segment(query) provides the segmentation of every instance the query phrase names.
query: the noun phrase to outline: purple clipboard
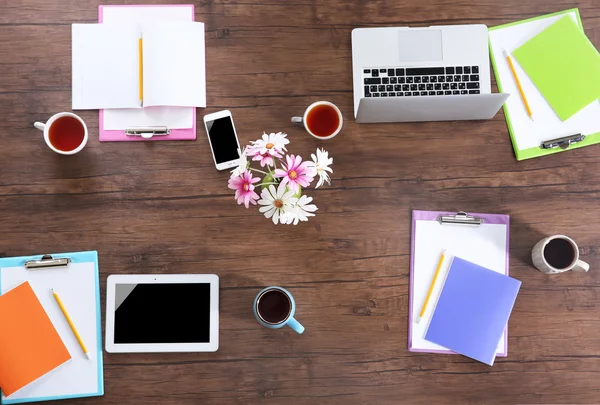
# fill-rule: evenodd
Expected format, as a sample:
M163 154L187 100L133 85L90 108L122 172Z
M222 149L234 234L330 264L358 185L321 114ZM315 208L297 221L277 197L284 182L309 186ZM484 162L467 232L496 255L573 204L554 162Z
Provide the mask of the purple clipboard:
M420 220L437 222L440 216L453 216L457 214L456 212L438 211L431 211L413 210L412 215L411 244L410 274L409 295L408 337L408 350L412 352L437 353L444 354L458 354L450 350L444 350L422 349L412 347L413 309L414 264L415 258L415 249L416 221ZM510 218L508 215L498 214L469 213L469 215L483 219L485 224L501 224L506 225L506 259L505 274L509 276L509 254ZM502 352L497 354L498 357L506 357L508 353L508 332L506 329L504 341L504 348ZM464 225L468 227L473 225Z
M192 128L186 129L171 129L169 135L154 136L148 139L143 138L140 136L134 136L126 135L125 131L121 130L104 130L104 110L99 109L99 142L131 141L164 141L187 140L196 140L196 108L193 107L193 124ZM174 5L101 5L98 7L99 13L98 23L103 23L104 15L104 8L111 7L129 8L136 7L174 7L189 8L190 12L190 22L195 20L194 4L176 4Z

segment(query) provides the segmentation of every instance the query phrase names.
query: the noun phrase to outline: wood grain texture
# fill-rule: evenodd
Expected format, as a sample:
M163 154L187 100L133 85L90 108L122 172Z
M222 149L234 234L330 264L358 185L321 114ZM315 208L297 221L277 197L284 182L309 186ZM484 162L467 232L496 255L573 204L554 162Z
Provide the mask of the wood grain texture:
M515 160L502 112L488 122L357 125L353 120L350 33L354 27L478 23L491 26L579 6L586 32L594 44L600 47L600 4L595 0L474 0L466 3L447 0L217 0L195 1L196 20L206 22L207 109L198 111L198 141L190 142L99 144L97 111L80 112L91 132L87 149L75 157L61 157L49 151L32 123L71 108L70 23L97 21L97 2L88 0L24 0L0 2L0 213L0 256L97 249L100 256L102 303L108 274L145 273L217 273L221 280L221 327L219 352L211 354L105 355L105 397L64 402L72 404L481 404L600 403L600 284L599 145L523 162ZM460 356L407 353L407 337L410 213L412 209L457 210L511 214L510 273L523 282L509 326L509 357L498 359L492 368ZM288 132L292 151L306 156L318 146L326 147L334 158L333 186L310 192L319 208L317 217L295 227L275 227L257 212L236 205L227 185L228 174L215 172L201 119L204 114L227 108L232 111L242 143L255 139L264 132ZM301 337L287 329L272 331L260 327L251 314L255 293L267 285L282 285L295 295L298 318L307 329ZM531 247L545 236L559 233L570 235L581 246L581 259L591 264L591 272L544 275L531 266ZM289 123L290 116L300 114L309 103L324 99L337 103L346 118L342 134L322 144Z

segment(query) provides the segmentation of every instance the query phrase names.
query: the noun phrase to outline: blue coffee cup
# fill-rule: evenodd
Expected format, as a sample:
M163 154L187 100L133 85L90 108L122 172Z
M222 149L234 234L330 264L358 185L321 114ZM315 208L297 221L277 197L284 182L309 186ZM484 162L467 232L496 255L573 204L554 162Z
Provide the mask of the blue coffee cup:
M304 333L304 327L293 317L295 313L295 302L292 295L286 289L276 286L272 286L264 289L255 297L253 308L254 314L258 322L262 325L268 328L275 329L280 328L286 325L290 326L294 331L300 334Z

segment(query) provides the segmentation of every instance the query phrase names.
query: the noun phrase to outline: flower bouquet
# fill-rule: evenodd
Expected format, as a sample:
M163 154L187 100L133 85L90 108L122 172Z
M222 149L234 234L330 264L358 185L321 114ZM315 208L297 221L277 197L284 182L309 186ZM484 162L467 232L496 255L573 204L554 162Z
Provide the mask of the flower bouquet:
M238 204L243 204L247 208L251 205L260 204L259 211L264 214L266 218L271 218L274 224L297 224L301 221L307 221L318 209L316 205L311 204L313 198L302 194L302 189L309 187L315 178L319 177L315 189L321 186L326 182L330 184L331 165L334 159L328 157L328 152L322 149L317 149L316 154L311 154L312 161L304 161L300 155L287 154L286 146L290 143L285 133L280 133L263 134L261 139L253 141L240 152L240 162L238 167L233 170L227 186L235 192L235 198ZM251 167L251 162L258 162L261 169ZM261 187L260 195L255 191L257 187ZM247 161L250 156L252 161Z

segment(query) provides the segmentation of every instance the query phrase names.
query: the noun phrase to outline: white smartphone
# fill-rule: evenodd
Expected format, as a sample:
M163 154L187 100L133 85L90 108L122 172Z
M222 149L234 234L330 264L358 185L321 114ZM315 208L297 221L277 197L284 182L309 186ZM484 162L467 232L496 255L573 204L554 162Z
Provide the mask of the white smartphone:
M239 164L239 155L238 151L240 148L230 110L224 110L204 116L204 122L212 152L214 162L217 170L224 170L235 167Z

